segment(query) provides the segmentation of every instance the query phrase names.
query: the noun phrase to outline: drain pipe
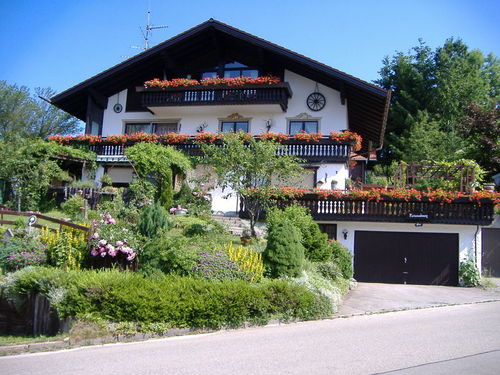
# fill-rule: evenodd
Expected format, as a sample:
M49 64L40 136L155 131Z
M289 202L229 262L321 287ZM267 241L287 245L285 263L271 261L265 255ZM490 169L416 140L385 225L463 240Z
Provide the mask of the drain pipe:
M474 263L476 266L477 268L477 237L480 227L479 229L479 225L476 225L476 230L474 238Z

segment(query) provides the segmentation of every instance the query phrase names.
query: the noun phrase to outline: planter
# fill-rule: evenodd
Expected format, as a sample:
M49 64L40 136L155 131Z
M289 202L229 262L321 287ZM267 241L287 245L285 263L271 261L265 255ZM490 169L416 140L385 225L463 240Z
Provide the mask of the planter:
M187 210L185 209L177 209L174 211L174 215L185 215L187 214Z

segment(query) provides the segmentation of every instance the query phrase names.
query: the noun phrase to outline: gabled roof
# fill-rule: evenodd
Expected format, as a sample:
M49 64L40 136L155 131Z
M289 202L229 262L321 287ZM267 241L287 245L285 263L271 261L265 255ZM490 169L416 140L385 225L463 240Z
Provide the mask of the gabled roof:
M85 119L89 93L97 93L107 97L146 79L155 78L150 76L144 76L145 72L166 64L175 65L176 57L206 47L207 42L219 38L222 42L213 41L215 48L224 49L224 44L237 44L259 55L266 54L275 64L279 64L288 69L339 91L347 98L350 130L360 133L366 141L365 148L370 140L376 147L382 145L390 97L390 92L382 88L292 51L213 19L202 23L96 75L64 91L50 99L52 104L81 119Z

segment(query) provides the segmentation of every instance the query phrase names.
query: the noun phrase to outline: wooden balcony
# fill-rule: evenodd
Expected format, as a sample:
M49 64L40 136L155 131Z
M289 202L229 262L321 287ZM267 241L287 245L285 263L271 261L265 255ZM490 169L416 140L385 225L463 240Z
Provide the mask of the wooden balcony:
M380 201L354 200L343 198L320 198L315 194L307 194L290 200L277 200L278 207L283 208L294 203L308 208L313 218L318 221L356 221L412 223L452 224L467 225L490 225L494 219L494 204L489 198L479 203L470 201L466 198L460 198L450 203L445 203L425 201L410 201L384 200ZM247 217L243 202L240 208L240 217Z
M284 112L287 110L288 100L292 95L292 91L288 83L277 83L279 84L266 85L249 84L241 87L223 86L224 85L209 87L204 86L165 88L166 89L152 88L136 87L136 91L140 95L140 99L143 106L149 108L171 106L235 105L262 104L270 104L279 105Z
M347 162L352 148L352 143L339 143L324 137L317 142L309 142L298 140L288 140L283 142L284 148L280 153L297 156L307 162ZM96 152L97 156L97 161L126 161L124 154L124 149L129 146L133 145L133 143L128 143L124 145L105 142L89 146L90 150ZM194 143L193 139L189 139L186 143L169 143L168 145L185 152L193 156L200 156L202 153L199 145Z

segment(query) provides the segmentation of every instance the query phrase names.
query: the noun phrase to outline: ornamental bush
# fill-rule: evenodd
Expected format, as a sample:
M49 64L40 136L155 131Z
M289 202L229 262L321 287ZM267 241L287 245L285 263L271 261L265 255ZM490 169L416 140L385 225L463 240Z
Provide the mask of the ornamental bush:
M0 285L9 300L26 301L29 294L40 293L48 298L61 319L68 317L92 316L115 322L167 323L173 327L209 328L238 327L247 322L258 324L265 324L271 319L314 319L328 317L332 312L332 306L327 297L315 293L302 286L288 280L267 280L261 283L250 283L240 280L222 280L218 282L187 277L171 276L156 279L146 278L139 274L114 270L105 270L65 271L58 269L39 267L28 267L11 275Z
M138 224L138 229L141 234L146 237L152 238L159 234L160 231L170 229L172 225L167 212L160 204L161 203L157 202L144 208L139 218Z
M267 222L269 226L271 226L283 220L288 220L299 230L301 237L301 242L304 247L305 257L309 260L315 262L322 262L330 260L332 254L331 249L328 245L328 234L322 233L317 223L313 219L306 208L295 205L291 205L282 210L276 208L271 210L270 211L267 216Z
M331 248L333 261L339 268L342 274L343 278L348 279L352 278L353 274L352 256L348 249L341 244L335 240L330 242L329 247Z
M299 275L302 269L304 258L304 248L301 242L299 231L290 221L285 219L277 223L268 226L268 239L267 246L264 252L264 261L270 276L273 277L287 276L294 277Z
M79 269L83 267L88 260L87 247L87 233L80 230L65 229L56 231L52 231L47 228L43 228L40 232L39 241L46 246L47 252L47 264L58 267L63 267L67 269Z

